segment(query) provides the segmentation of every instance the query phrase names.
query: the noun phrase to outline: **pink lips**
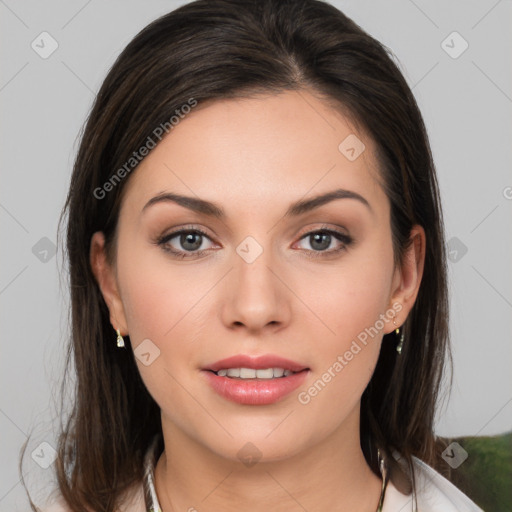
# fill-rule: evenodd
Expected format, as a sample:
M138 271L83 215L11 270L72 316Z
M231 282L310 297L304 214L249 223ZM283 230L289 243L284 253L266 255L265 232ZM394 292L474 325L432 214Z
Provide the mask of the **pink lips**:
M255 357L244 355L237 355L216 362L203 369L202 373L213 390L228 400L241 404L254 405L268 405L279 401L301 385L309 374L309 368L293 361L273 355L266 355ZM288 376L271 379L241 379L218 376L215 372L221 369L238 368L267 369L277 367L296 372Z

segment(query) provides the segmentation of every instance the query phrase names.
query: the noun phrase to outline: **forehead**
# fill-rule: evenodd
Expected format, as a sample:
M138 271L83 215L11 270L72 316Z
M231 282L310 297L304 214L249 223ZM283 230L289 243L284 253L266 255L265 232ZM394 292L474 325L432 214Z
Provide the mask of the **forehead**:
M127 183L123 201L129 207L141 210L146 202L156 194L168 191L219 201L237 208L260 208L273 202L287 204L300 198L315 195L336 188L352 190L377 203L386 199L378 183L378 169L374 154L374 143L366 134L356 129L349 119L324 101L306 91L290 91L275 95L261 95L250 98L217 100L204 105L199 105L181 119L139 165Z

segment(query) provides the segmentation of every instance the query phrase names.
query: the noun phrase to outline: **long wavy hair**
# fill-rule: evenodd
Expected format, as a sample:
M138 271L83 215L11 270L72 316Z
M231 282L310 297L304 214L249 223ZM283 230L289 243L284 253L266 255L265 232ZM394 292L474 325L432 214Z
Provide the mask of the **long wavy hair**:
M59 490L71 511L114 512L123 493L143 478L143 456L155 435L162 434L159 407L142 383L128 336L125 340L127 350L117 350L108 310L92 271L89 259L91 237L95 231L104 231L109 261L115 261L115 238L122 193L136 167L103 197L94 192L104 186L161 125L193 98L200 104L218 99L250 97L260 93L278 93L290 90L311 90L357 122L376 143L380 177L391 206L392 241L396 266L401 264L413 224L420 224L426 232L426 252L423 277L415 304L403 327L406 340L401 356L397 356L395 333L385 335L376 369L362 396L360 434L362 451L373 472L380 476L376 455L377 447L392 461L392 453L397 450L411 471L412 479L391 461L391 480L406 494L414 487L413 455L436 468L439 460L434 432L435 416L445 375L452 359L449 347L447 277L443 221L435 169L424 122L414 97L389 50L333 6L318 0L199 0L187 4L155 20L136 35L115 61L101 86L83 130L59 227L67 219L66 243L71 299L71 330L62 389L74 362L73 405L58 437L56 472Z

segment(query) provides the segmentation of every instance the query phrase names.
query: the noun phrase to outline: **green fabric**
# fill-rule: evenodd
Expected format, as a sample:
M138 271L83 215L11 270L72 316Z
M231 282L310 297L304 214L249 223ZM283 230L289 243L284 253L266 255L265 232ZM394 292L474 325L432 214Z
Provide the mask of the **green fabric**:
M486 512L512 512L512 431L504 434L496 436L466 437L454 438L447 440L448 444L454 440L468 452L468 457L457 469L451 469L449 479L462 491Z

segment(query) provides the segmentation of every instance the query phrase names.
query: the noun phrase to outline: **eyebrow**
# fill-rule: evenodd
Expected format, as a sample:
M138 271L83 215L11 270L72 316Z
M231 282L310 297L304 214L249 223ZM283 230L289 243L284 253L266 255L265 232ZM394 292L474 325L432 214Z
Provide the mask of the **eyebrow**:
M160 203L165 203L172 202L198 213L220 219L224 219L226 216L224 209L216 203L194 197L168 192L162 192L149 200L142 209L141 214L151 206ZM353 199L358 201L367 207L372 213L373 211L369 203L364 197L357 193L346 189L338 189L304 200L300 200L290 205L284 217L295 217L311 211L334 200L341 199Z

